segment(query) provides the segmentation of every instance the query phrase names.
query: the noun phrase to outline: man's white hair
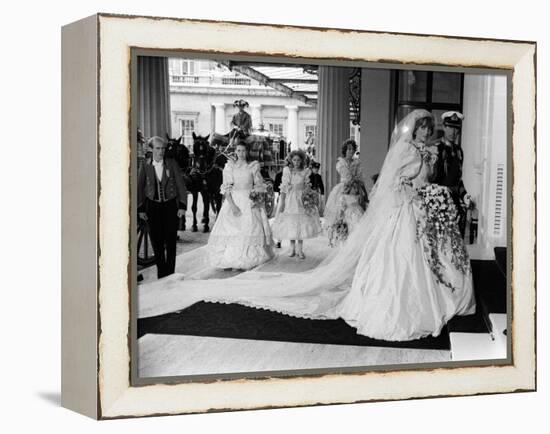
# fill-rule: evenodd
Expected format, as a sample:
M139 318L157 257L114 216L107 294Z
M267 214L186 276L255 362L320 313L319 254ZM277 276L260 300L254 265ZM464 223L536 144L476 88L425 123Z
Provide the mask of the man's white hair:
M154 136L150 138L147 143L148 147L153 148L155 142L158 142L164 144L162 145L166 145L166 140L159 136Z

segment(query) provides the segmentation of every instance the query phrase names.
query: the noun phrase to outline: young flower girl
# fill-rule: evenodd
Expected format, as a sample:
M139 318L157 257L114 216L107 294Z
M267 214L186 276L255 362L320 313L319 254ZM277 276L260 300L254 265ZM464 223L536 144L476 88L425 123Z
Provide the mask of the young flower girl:
M223 171L223 183L220 191L226 196L207 243L211 265L217 268L251 269L273 258L273 241L267 215L263 203L259 201L254 201L250 198L266 191L263 179L260 173L260 164L256 161L250 161L249 150L243 142L236 146L237 161L228 160Z
M318 212L316 208L305 209L302 199L303 192L308 186L311 173L310 169L304 168L306 157L303 151L296 150L291 152L289 156L290 166L283 169L282 180L280 188L279 209L272 226L273 234L276 240L290 240L290 249L288 254L291 258L296 255L302 259L306 258L303 252L303 239L314 238L321 232L320 220Z

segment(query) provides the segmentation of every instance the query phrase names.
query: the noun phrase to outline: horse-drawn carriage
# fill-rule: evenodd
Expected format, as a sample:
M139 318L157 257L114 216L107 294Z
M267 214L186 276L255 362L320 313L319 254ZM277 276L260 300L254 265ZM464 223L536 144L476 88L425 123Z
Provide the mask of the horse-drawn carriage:
M192 203L191 208L193 216L192 232L198 231L197 212L198 199L199 193L202 198L203 206L203 214L202 218L203 232L209 232L210 208L217 214L221 208L223 197L220 192L220 188L223 181L222 171L228 159L235 159L234 149L236 141L230 134L222 135L214 133L209 144L209 136L204 137L193 134L193 154L185 145L181 144L181 138L173 139L167 136L168 142L165 157L174 159L180 167L188 190L192 195ZM273 216L275 206L272 173L276 172L279 165L278 152L274 152L272 138L264 135L251 135L246 137L236 138L246 142L250 150L251 157L260 162L267 192L265 203L266 211L269 217ZM152 265L154 261L154 255L149 236L149 229L146 222L138 218L138 264L142 266ZM185 230L186 225L185 216L180 221L180 229ZM147 157L140 159L142 165Z

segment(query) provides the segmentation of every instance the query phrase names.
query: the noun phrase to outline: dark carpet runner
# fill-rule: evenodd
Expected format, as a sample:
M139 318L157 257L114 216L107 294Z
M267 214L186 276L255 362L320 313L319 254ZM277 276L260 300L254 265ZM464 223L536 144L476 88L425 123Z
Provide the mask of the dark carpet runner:
M348 325L342 320L313 320L296 318L274 312L233 304L223 304L199 302L182 311L138 320L138 337L148 333L218 337L303 343L329 344L428 349L450 350L450 343L448 333L445 328L438 338L431 337L405 342L391 342L376 340L357 334L355 329Z
M296 318L274 312L251 308L235 304L222 304L201 302L181 311L138 320L138 338L148 333L202 336L305 343L349 345L444 350L450 350L449 332L487 333L486 309L493 309L489 312L505 312L506 304L506 282L495 261L472 261L472 265L478 309L474 315L454 317L438 337L431 337L405 342L390 342L373 339L357 334L355 329L348 325L342 320L312 320Z

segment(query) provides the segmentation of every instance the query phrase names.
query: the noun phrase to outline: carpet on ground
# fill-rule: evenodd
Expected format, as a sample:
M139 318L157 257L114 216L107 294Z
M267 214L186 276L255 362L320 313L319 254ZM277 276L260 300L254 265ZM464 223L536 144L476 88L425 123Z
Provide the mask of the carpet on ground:
M373 339L356 333L355 329L340 319L336 320L314 320L297 318L261 309L256 309L236 304L226 304L199 302L181 311L138 320L138 338L148 333L202 336L305 343L369 346L445 350L450 350L449 336L446 327L438 337L428 337L421 339L404 342L391 342Z
M450 350L449 332L478 333L488 333L486 311L493 312L505 311L506 291L506 282L494 261L472 261L474 284L478 308L475 314L453 318L438 337L429 336L424 338L405 342L392 342L373 339L356 333L355 329L342 320L313 320L297 318L261 309L256 309L236 304L224 304L200 302L180 311L138 320L138 338L148 333L202 336L289 342L404 348L443 350ZM489 311L484 305L489 305Z

